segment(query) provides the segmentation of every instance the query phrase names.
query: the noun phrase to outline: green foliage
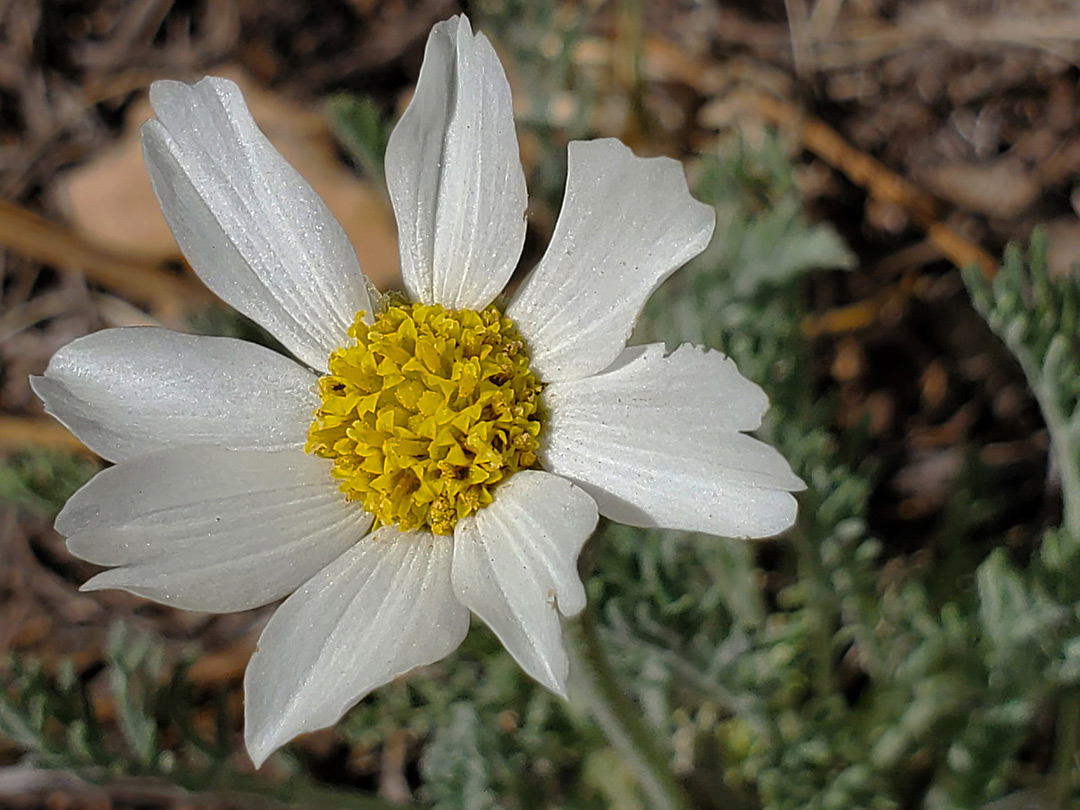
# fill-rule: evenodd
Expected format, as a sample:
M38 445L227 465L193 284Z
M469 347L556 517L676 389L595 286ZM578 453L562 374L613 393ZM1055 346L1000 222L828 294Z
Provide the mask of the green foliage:
M0 501L16 504L48 517L55 516L69 497L99 469L99 463L90 457L73 455L43 450L35 450L9 456L0 467Z
M426 748L422 764L422 772L425 782L425 791L435 808L475 808L479 810L493 810L499 806L492 789L493 781L490 768L496 761L497 743L487 727L482 724L474 706L467 702L460 702L453 705L448 723L437 731Z
M587 721L568 712L564 702L529 679L492 634L477 621L464 644L447 659L427 669L424 674L398 681L371 694L344 719L338 730L351 744L373 749L386 744L391 736L404 730L417 739L428 740L421 762L424 781L422 795L439 807L470 807L483 786L504 805L511 796L515 807L540 809L557 805L567 795L580 795L585 788L579 770L583 748L594 748L603 741ZM467 751L481 751L483 763L471 762ZM579 808L603 807L584 802Z
M966 268L963 277L976 308L1017 358L1039 403L1051 437L1053 452L1061 477L1065 525L1076 544L1080 544L1080 342L1080 289L1074 276L1055 279L1050 277L1046 261L1046 234L1036 231L1026 255L1018 245L1010 245L1005 254L1003 264L992 281L988 281L976 267ZM1070 557L1080 552L1078 548L1066 553Z
M254 321L223 303L219 302L192 315L189 320L191 330L198 334L235 338L255 343L272 349L282 354L289 355L288 351L265 329Z
M207 741L195 732L191 719L196 708L184 662L168 671L161 642L146 634L132 634L120 623L110 631L105 663L109 702L115 709L120 737L109 737L109 725L87 693L84 673L77 673L70 659L62 662L54 673L34 661L11 656L5 668L5 689L0 694L0 731L23 747L37 765L89 769L107 777L126 775L163 775L196 785L206 784L232 752L222 706L214 738ZM167 728L179 741L165 750L161 743L161 730Z
M193 649L177 663L168 660L161 640L117 623L110 630L102 676L108 690L93 697L87 684L99 674L95 669L80 673L68 658L52 669L34 660L10 654L0 665L4 688L0 689L0 733L27 751L23 766L71 769L86 779L102 782L133 778L164 779L193 792L218 791L230 800L246 806L264 806L265 799L302 802L304 807L340 810L388 810L385 802L359 793L335 790L314 783L291 758L279 758L288 775L275 783L236 771L232 763L237 749L223 693L200 695L187 673L198 652Z
M757 151L740 142L732 155L710 163L700 186L708 195L717 212L716 234L708 249L697 261L698 266L723 267L727 275L724 292L744 296L764 284L780 284L812 270L837 268L852 269L857 259L836 232L826 224L810 225L805 220L801 196L795 184L792 168L779 139L769 137Z
M343 93L332 96L326 103L325 112L335 136L365 176L384 185L384 157L391 130L390 122L371 99Z
M1038 553L1025 570L1017 570L1000 550L979 569L980 611L999 676L990 686L1016 713L1029 713L1051 701L1057 705L1055 753L1049 791L1055 800L1076 806L1080 782L1076 772L1080 739L1080 471L1080 287L1074 274L1052 279L1047 265L1045 233L1036 230L1026 251L1011 244L995 277L989 281L977 268L967 268L962 275L976 308L1018 360L1041 409L1051 441L1051 453L1060 479L1064 523L1045 533Z

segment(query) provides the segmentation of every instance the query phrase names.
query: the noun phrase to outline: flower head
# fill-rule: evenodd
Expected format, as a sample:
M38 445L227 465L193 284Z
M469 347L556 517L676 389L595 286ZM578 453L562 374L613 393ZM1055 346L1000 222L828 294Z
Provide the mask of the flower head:
M458 520L493 502L493 488L513 473L537 465L541 420L539 395L543 389L531 368L524 346L511 321L493 305L480 312L471 309L447 310L440 305L419 304L389 307L368 327L360 317L350 332L357 345L338 350L330 357L330 373L318 380L323 402L310 429L307 450L334 461L333 473L350 499L359 499L379 523L407 530L425 526L438 535L450 534Z
M417 666L440 660L462 643L472 611L490 626L528 675L564 695L569 667L559 623L586 605L575 561L598 519L746 537L771 536L792 524L800 482L777 452L743 432L758 428L768 399L721 354L683 345L669 355L661 345L625 346L646 298L669 274L705 248L714 228L714 211L691 197L680 164L667 158L639 159L615 139L571 143L565 200L550 246L503 310L496 301L521 256L526 198L507 82L490 43L459 16L433 28L415 94L388 143L386 174L399 229L402 274L409 300L382 299L368 286L344 233L319 198L257 129L235 85L222 79L154 83L150 98L157 116L142 127L147 168L169 224L191 266L221 298L268 329L297 359L235 339L185 335L154 328L108 329L61 348L33 384L48 410L112 465L72 497L56 521L74 554L109 568L86 583L84 589L119 588L180 608L223 612L249 609L287 597L264 629L245 677L246 745L257 764L294 735L333 724L369 691Z

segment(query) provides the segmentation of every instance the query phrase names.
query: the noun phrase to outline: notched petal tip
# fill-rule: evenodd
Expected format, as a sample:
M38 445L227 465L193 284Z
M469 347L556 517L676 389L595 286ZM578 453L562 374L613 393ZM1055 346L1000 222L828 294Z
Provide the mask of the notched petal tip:
M50 373L52 369L52 361L43 375L33 375L29 377L29 383L31 390L43 404L45 413L68 427L58 415L56 404L59 399L69 393L63 382L52 377Z
M388 188L397 219L403 281L412 298L425 303L440 303L450 308L481 309L503 289L519 260L524 239L527 198L515 132L510 87L495 51L484 34L474 34L467 19L459 15L435 26L428 40L415 94L388 140L385 163Z
M226 78L213 76L206 76L196 82L192 83L169 79L156 80L151 84L148 95L151 107L157 115L161 115L165 107L176 100L186 104L205 103L212 98L220 99L230 95L238 97L242 100L242 91L236 83Z
M435 24L432 28L429 34L429 39L437 35L445 34L453 38L455 38L462 34L472 34L470 19L465 14L460 13L447 18Z
M717 221L712 208L692 197L682 164L668 157L639 157L618 140L609 138L569 144L566 194L548 250L517 291L507 311L532 349L532 366L547 383L582 379L610 365L624 348L644 304L665 278L707 248Z
M46 380L47 373L42 375L29 375L29 383L31 390L44 404L47 396L43 393L48 384L47 382L41 382Z
M788 493L805 487L786 459L771 446L742 431L757 429L769 401L761 388L740 374L732 361L721 354L686 345L667 355L662 343L629 349L604 373L575 381L549 384L542 395L549 415L540 455L545 469L571 479L595 498L604 516L629 525L680 529L741 538L772 536L789 527L795 518L796 500Z
M640 156L618 138L610 137L572 141L567 145L568 163L576 168L592 162L606 167L613 173L624 171L628 165L632 167L631 171L643 176L652 175L672 184L669 199L664 201L670 205L685 205L684 216L692 222L697 229L698 239L708 243L716 227L716 212L713 206L698 199L691 190L685 167L679 160L668 156Z
M144 161L157 158L156 150L160 148L168 149L169 135L163 124L157 118L149 118L140 125L140 141L142 146Z

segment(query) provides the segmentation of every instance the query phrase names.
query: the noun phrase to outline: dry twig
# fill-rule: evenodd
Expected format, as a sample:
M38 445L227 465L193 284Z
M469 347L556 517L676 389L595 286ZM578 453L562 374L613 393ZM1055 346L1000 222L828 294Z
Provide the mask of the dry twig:
M212 302L212 296L204 287L169 274L158 266L133 257L118 254L93 244L58 224L53 223L26 209L0 199L0 248L9 248L31 258L63 268L79 269L90 280L122 293L129 299L146 303L159 319L172 325L182 325L184 313Z
M927 193L865 153L851 146L834 130L819 120L807 115L793 105L764 93L750 92L743 95L745 106L773 125L793 132L803 146L846 175L851 181L864 188L875 198L898 205L906 211L914 221L926 229L928 240L940 250L942 255L959 268L977 264L988 277L996 272L996 262L990 254L939 220L938 202Z
M85 454L93 453L59 423L49 418L40 418L5 416L0 416L0 452L32 448L39 449L52 449Z

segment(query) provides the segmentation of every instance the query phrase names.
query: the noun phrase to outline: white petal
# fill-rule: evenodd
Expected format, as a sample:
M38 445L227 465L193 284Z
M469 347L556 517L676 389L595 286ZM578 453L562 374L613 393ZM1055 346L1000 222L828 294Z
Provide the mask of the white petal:
M228 303L265 327L301 360L316 369L325 369L328 355L347 341L347 332L358 310L372 311L365 281L348 238L319 196L267 140L252 119L238 87L228 80L210 77L192 85L160 80L151 86L150 100L158 119L145 122L142 129L144 155L152 184L170 227L184 255L209 288Z
M573 480L597 500L601 515L631 525L692 530L733 537L762 537L778 533L793 524L797 504L790 493L805 487L778 451L736 429L757 426L764 404L760 390L742 377L722 354L684 347L665 359L660 345L628 350L612 369L591 378L547 385L542 396L549 415L542 438L541 460L545 469Z
M284 743L298 734L332 725L368 692L417 666L433 663L456 649L467 634L470 614L454 597L450 579L452 540L425 532L402 532L387 526L360 541L315 576L281 605L264 630L245 675L245 738L249 754L257 766Z
M301 450L319 398L314 391L316 377L297 363L264 347L231 338L193 336L150 327L107 329L73 341L54 354L43 376L31 378L31 385L50 412L93 451L114 462L177 446L207 444L236 449L276 449L291 447Z
M669 158L639 158L616 139L569 143L567 189L552 241L544 257L518 290L507 312L530 347L532 367L545 382L577 379L607 368L622 351L645 301L667 276L707 247L715 225L714 210L691 197L681 164Z
M299 451L232 451L211 447L185 447L140 457L102 471L70 499L56 520L57 531L68 538L68 547L75 555L101 565L118 566L91 579L82 587L87 590L119 588L174 607L218 613L249 609L286 596L359 539L370 525L372 518L355 505L347 503L330 475L328 463Z
M489 625L522 668L543 685L565 698L569 664L562 640L559 612L570 617L584 609L586 596L576 568L577 556L599 519L594 499L565 479L539 471L521 471L496 489L494 502L456 525L452 577L457 598Z
M492 45L483 34L473 35L468 20L461 15L435 25L429 37L415 95L390 137L385 158L387 182L397 218L403 280L411 298L427 303L440 303L449 308L483 308L504 288L518 260L525 236L526 190L515 133L509 85Z

